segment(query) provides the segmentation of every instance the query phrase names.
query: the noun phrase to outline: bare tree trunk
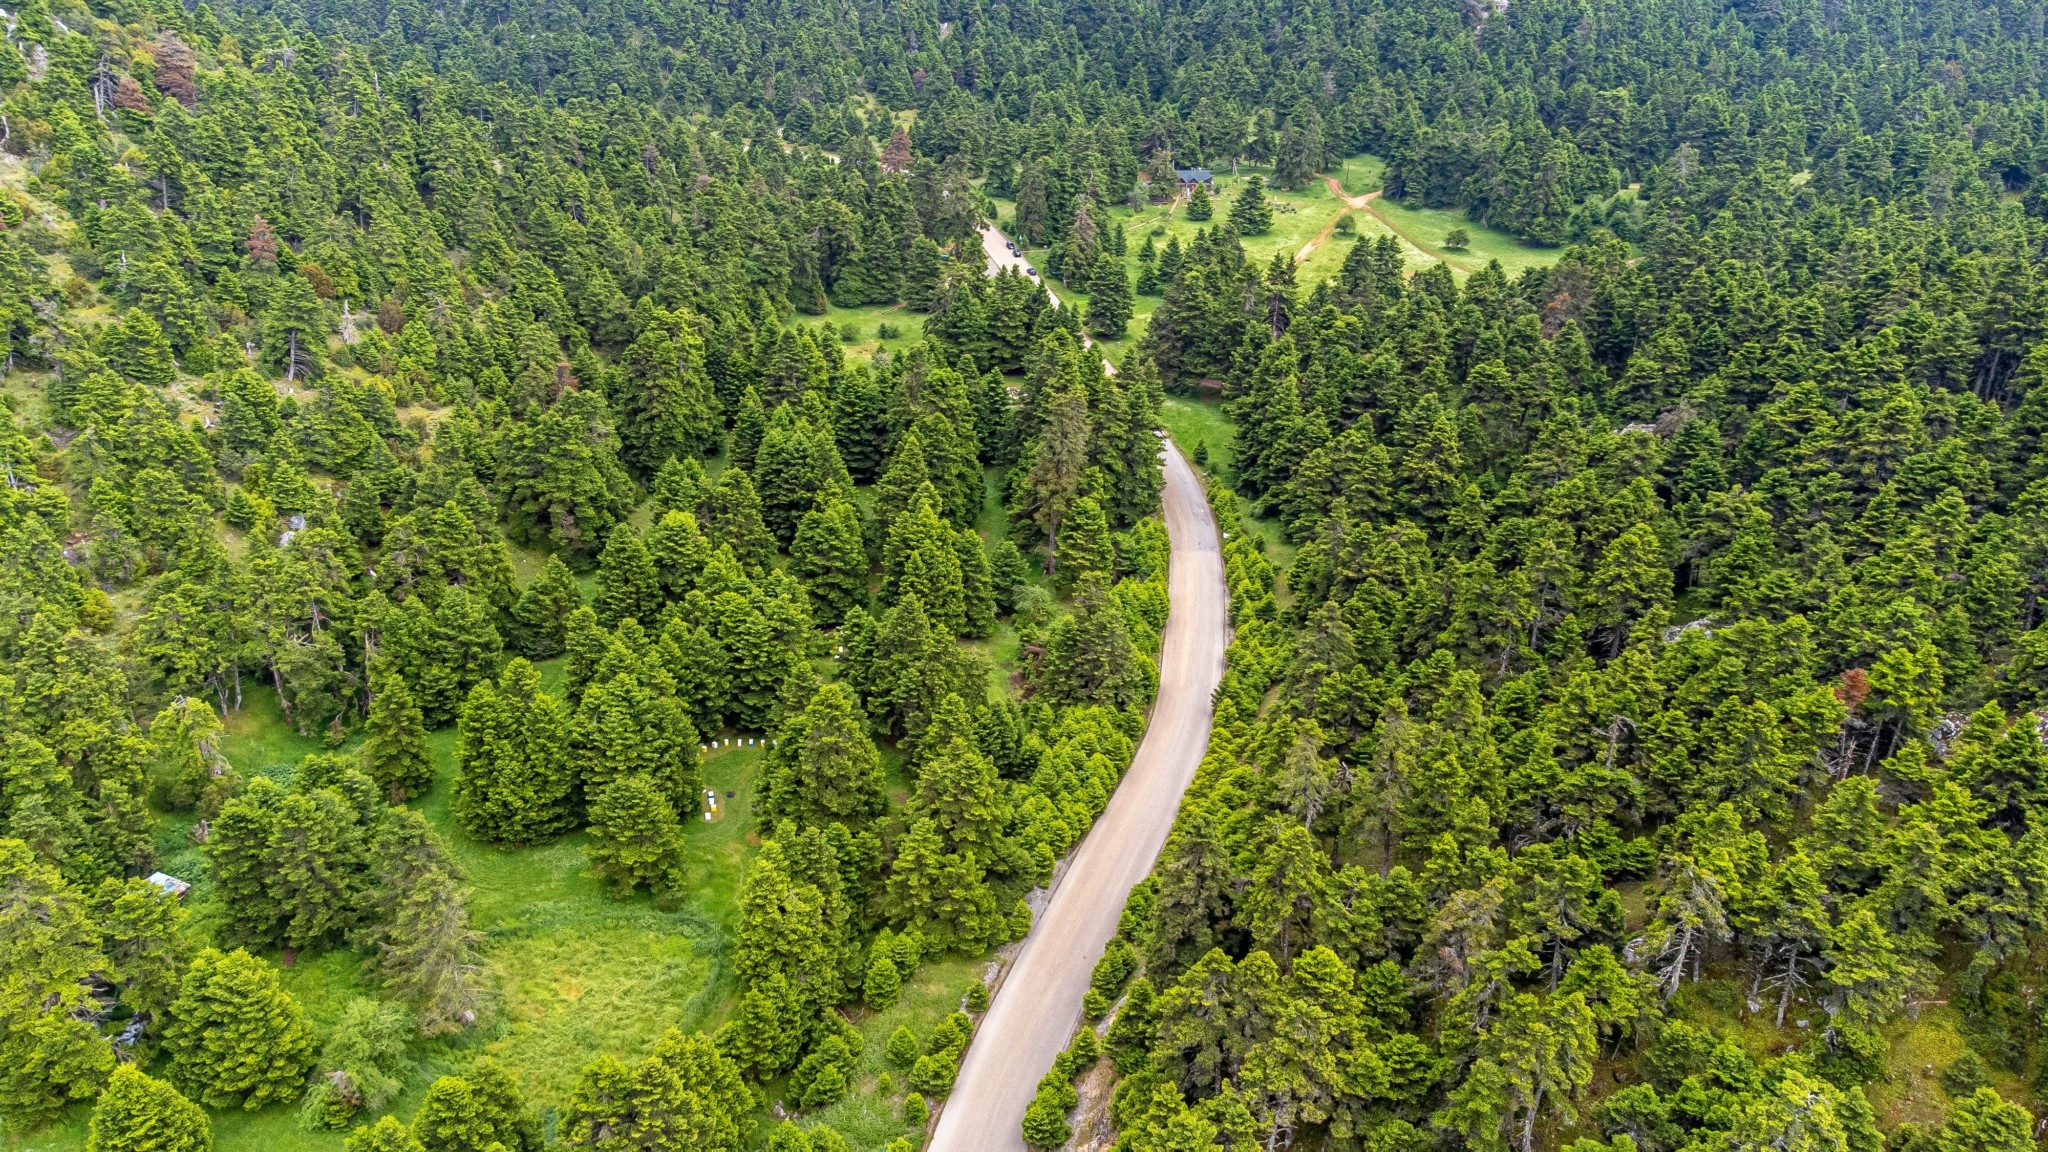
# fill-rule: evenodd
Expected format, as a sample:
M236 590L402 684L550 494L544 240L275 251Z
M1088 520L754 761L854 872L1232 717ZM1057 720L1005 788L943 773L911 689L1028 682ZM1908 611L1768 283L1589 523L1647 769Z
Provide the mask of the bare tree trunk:
M1798 952L1797 945L1789 946L1778 1009L1776 1015L1776 1025L1782 1029L1793 995L1793 991L1797 980L1797 970Z

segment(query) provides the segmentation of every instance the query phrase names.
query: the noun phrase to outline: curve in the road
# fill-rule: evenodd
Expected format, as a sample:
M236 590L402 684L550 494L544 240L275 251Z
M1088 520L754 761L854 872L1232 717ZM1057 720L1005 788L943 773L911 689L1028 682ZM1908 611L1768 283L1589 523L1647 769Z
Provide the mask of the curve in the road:
M1228 636L1228 596L1215 523L1199 479L1169 440L1165 442L1163 509L1171 544L1169 579L1170 610L1160 656L1160 689L1143 739L1121 784L1064 871L973 1039L930 1146L933 1152L1025 1152L1020 1123L1039 1081L1074 1032L1095 962L1112 936L1131 888L1150 872L1209 740L1214 692L1221 679Z

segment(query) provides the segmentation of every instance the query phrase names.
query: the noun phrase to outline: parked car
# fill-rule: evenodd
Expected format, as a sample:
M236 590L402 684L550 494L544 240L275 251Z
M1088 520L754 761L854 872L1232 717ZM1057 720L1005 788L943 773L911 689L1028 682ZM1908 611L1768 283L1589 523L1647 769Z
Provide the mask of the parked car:
M1035 267L1026 264L1025 271L1028 276L1035 278L1038 274Z

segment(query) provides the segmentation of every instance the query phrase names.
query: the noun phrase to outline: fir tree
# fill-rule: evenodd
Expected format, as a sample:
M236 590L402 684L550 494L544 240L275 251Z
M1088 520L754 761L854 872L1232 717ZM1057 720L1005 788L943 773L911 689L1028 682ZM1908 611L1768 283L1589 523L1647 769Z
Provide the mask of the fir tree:
M577 713L577 742L583 751L581 781L587 795L595 796L616 777L638 774L659 786L680 818L694 817L699 809L698 733L678 700L659 691L659 673L654 674L657 687L644 686L638 673L622 672L587 689Z
M318 376L323 366L327 329L320 304L309 283L298 276L287 276L278 280L262 324L264 360L289 383Z
M594 609L584 605L572 611L564 622L564 648L567 659L564 680L567 699L579 700L611 649L611 636L599 623Z
M963 634L967 624L966 592L954 530L935 513L928 493L892 522L883 555L884 596L892 600L915 595L924 606L934 626L951 635Z
M1232 204L1228 222L1230 230L1238 236L1261 236L1272 228L1272 208L1266 197L1263 177L1256 175L1247 177L1237 198Z
M676 890L682 882L683 834L669 795L651 780L641 774L626 774L607 784L592 799L590 807L591 863L612 883L613 895L623 897L644 885L659 896Z
M378 833L374 920L366 941L376 952L376 965L387 991L412 1007L422 1034L433 1036L464 1029L475 1023L480 995L481 968L478 953L482 938L470 925L467 896L447 847L415 810L395 808L386 814Z
M930 820L915 821L900 844L887 881L886 897L893 921L915 930L938 950L978 951L1003 935L1005 928L983 868L972 854L947 853L936 824Z
M1132 289L1121 255L1104 252L1097 259L1087 282L1089 297L1087 306L1088 328L1096 337L1107 340L1122 340L1132 316Z
M451 797L451 811L466 833L483 840L500 843L530 843L562 832L569 826L574 779L570 742L573 719L559 700L539 690L539 675L522 659L513 660L496 683L478 684L464 706L456 744L457 775Z
M0 986L0 1021L0 1114L11 1127L30 1128L50 1120L72 1100L92 1098L115 1068L114 1052L90 1021L99 1010L91 975L108 967L82 901L78 900L53 866L38 858L19 840L0 839L0 954L0 970L7 974Z
M974 852L986 867L1002 862L1012 853L1005 834L1009 815L1004 800L1004 789L993 764L976 745L972 717L959 695L949 695L940 702L919 745L915 762L917 780L909 811L912 820L930 819L948 852Z
M383 787L393 805L424 794L433 786L434 770L427 748L424 720L402 678L389 670L389 665L379 662L372 665L371 688L373 695L367 723L368 735L361 750L365 772Z
M573 575L558 556L550 555L533 581L520 595L512 610L512 618L515 624L516 647L520 654L536 660L549 658L563 653L566 640L566 622L570 614L583 605L582 593Z
M709 559L711 550L698 527L694 513L682 510L670 510L662 514L648 534L646 544L648 552L655 565L662 596L668 600L680 600L695 587L698 576ZM654 621L643 621L652 628Z
M634 528L625 523L613 529L599 558L598 575L598 592L594 606L600 623L609 628L629 617L649 626L656 621L663 603L659 574L644 542Z
M767 414L758 392L750 385L743 392L735 415L731 439L731 449L734 462L743 468L752 468L766 430Z
M344 1152L425 1152L425 1147L407 1126L392 1116L383 1116L372 1125L358 1125L344 1141Z
M460 1076L443 1076L433 1082L412 1122L412 1134L428 1152L541 1152L541 1126L508 1073L490 1057L480 1057Z
M714 548L720 545L729 546L743 567L750 572L764 572L771 565L776 553L775 542L762 520L760 502L747 472L735 466L724 471L707 499L708 523L708 538Z
M1030 464L1013 484L1012 512L1038 530L1048 544L1046 572L1056 572L1061 525L1079 492L1087 459L1087 445L1090 435L1086 394L1078 387L1071 387L1047 399L1044 427L1029 451Z
M314 1059L313 1037L298 1003L283 989L273 968L241 949L225 953L209 947L196 956L186 974L164 1035L173 1080L186 1092L213 1108L240 1105L251 1108L298 1097Z
M835 901L817 886L794 874L781 837L767 842L749 870L740 894L741 916L733 964L744 994L737 1039L752 1063L768 1075L792 1066L819 1014L840 999L845 908L842 897Z
M791 718L783 727L775 744L762 762L758 818L765 829L788 819L801 826L839 822L854 830L882 815L886 806L880 760L855 697L844 685L830 683L820 686L799 715Z
M1100 703L1122 708L1145 700L1152 690L1153 670L1132 642L1104 578L1093 575L1081 582L1075 596L1073 615L1058 622L1047 642L1045 662L1039 678L1040 689L1050 700L1061 703Z
M996 605L994 578L981 536L971 529L962 529L954 534L954 546L962 576L963 612L962 635L978 638L989 636L994 628Z
M254 944L301 948L332 940L352 928L359 918L370 853L363 815L347 793L352 782L337 780L338 787L326 787L302 764L298 774L303 789L285 790L267 778L255 779L247 791L225 804L210 833L207 846L219 885L229 901L228 931L232 938ZM341 770L360 784L371 804L381 802L382 789L351 767Z
M885 955L876 955L869 966L862 982L862 1001L872 1011L878 1012L885 1011L895 1005L901 993L901 976L892 959Z
M118 323L105 331L100 339L101 351L123 375L140 383L159 388L167 386L176 378L176 366L172 349L155 319L145 309L132 309Z
M833 500L805 513L797 528L791 548L791 571L802 580L821 619L842 620L848 611L866 601L868 563L858 509L848 500Z
M103 973L118 991L121 1004L135 1014L157 1018L167 1015L192 950L186 934L187 913L180 900L140 877L122 880L104 879L92 896L93 913L110 969Z
M1060 537L1057 574L1059 586L1071 590L1090 575L1109 579L1114 559L1108 522L1101 508L1092 497L1082 497L1074 502L1067 515Z
M1029 565L1013 540L1005 536L996 542L990 564L991 592L996 608L1006 614L1015 611L1019 591L1027 584L1029 577Z
M86 1144L87 1152L210 1152L212 1145L211 1125L204 1111L177 1092L169 1083L148 1076L132 1064L116 1068L98 1102L89 1123Z

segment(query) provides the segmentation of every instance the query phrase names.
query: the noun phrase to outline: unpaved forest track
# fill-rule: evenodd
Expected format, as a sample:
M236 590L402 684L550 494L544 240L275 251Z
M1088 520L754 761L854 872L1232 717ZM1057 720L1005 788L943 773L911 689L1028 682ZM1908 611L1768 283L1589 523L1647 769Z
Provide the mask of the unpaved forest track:
M1171 543L1169 581L1170 612L1160 654L1160 688L1142 741L1120 786L1064 870L973 1039L952 1094L943 1107L930 1148L934 1152L1025 1152L1020 1123L1037 1085L1075 1030L1095 962L1114 933L1130 889L1150 872L1209 740L1213 693L1221 679L1228 636L1228 600L1217 530L1200 480L1170 441L1163 438L1165 471L1163 511Z
M1351 208L1365 211L1397 237L1424 254L1457 270L1469 273L1475 269L1469 262L1450 257L1438 247L1428 244L1396 224L1374 204L1382 194L1378 189L1359 196L1352 196L1346 193L1336 177L1325 175L1324 180L1329 190ZM1320 236L1312 244L1322 242Z

